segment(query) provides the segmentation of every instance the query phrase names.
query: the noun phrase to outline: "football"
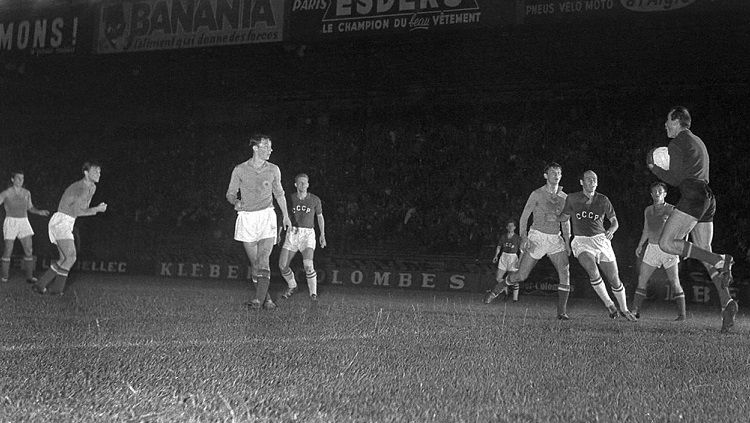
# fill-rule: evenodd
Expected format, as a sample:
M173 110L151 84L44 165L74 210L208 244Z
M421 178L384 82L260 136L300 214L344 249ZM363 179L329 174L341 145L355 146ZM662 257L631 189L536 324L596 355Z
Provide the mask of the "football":
M670 158L667 147L659 147L654 149L652 153L653 163L657 166L665 170L669 170L670 164Z

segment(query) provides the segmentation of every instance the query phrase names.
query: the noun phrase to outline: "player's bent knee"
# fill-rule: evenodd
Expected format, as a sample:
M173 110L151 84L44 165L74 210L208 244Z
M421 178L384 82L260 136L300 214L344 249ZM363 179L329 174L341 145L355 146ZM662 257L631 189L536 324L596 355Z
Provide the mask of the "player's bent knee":
M303 259L303 266L306 271L310 271L314 270L314 264L313 260L309 259Z

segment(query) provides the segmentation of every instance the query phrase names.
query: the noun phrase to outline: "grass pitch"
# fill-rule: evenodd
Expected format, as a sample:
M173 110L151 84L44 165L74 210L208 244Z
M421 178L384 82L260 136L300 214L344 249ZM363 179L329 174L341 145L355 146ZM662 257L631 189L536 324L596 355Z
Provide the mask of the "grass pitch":
M671 322L677 312L668 305L649 307L639 323L611 320L599 300L570 300L571 322L555 321L555 297L522 296L519 303L502 302L484 306L479 294L466 294L321 287L319 303L311 303L304 292L279 302L279 310L251 311L244 306L252 288L240 282L167 280L150 277L79 275L62 298L38 297L18 278L0 286L0 421L143 421L468 422L663 422L748 421L750 414L750 334L742 311L732 334L721 334L718 309L689 306L687 322Z

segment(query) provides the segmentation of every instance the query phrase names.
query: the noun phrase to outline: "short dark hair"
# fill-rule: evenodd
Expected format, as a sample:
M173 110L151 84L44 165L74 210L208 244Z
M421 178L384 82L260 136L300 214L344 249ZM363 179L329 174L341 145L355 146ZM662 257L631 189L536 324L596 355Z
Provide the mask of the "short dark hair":
M255 133L250 137L249 141L249 145L251 148L255 146L258 146L264 139L271 140L270 136L260 133Z
M515 220L511 219L509 220L507 220L506 225L506 227L509 223L510 224L516 225L516 224Z
M24 171L19 169L15 169L17 170L13 170L9 173L11 174L11 179L12 179L17 175L24 175Z
M93 167L97 167L101 168L101 163L97 160L88 160L90 161L85 161L82 166L82 171L88 171Z
M562 172L562 167L559 163L555 162L550 162L545 166L544 171L544 173L547 173L549 169L556 168L561 170Z
M308 179L309 181L309 176L305 173L300 173L296 175L294 179L295 183L296 183L299 178L304 177Z
M660 181L659 181L652 183L649 188L649 191L653 191L653 189L659 186L660 186L665 190L663 191L667 192L667 185L664 183Z
M689 112L686 107L680 106L675 106L670 110L669 114L670 120L678 120L681 127L689 129L691 125L691 117Z

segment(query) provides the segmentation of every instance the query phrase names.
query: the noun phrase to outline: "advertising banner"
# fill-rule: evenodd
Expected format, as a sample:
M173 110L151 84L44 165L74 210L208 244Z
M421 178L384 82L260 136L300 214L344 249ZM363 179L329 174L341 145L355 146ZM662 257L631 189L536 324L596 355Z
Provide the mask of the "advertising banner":
M288 20L287 37L292 40L301 41L319 38L338 38L356 36L368 36L399 33L416 33L440 30L449 30L475 28L496 24L505 16L510 23L513 19L514 9L511 2L505 2L486 0L291 0ZM503 9L508 9L509 13L504 13Z
M702 13L738 10L746 5L741 4L745 0L558 0L554 1L546 0L526 0L519 21L529 23L563 19L599 18L606 17L632 17L663 16L675 13Z
M98 10L95 53L113 53L176 49L274 42L281 41L284 27L284 0L136 0L104 3Z
M0 15L0 56L16 54L31 55L70 54L81 50L81 29L85 27L87 22L82 8L67 8L21 10ZM85 41L83 45L91 45Z

